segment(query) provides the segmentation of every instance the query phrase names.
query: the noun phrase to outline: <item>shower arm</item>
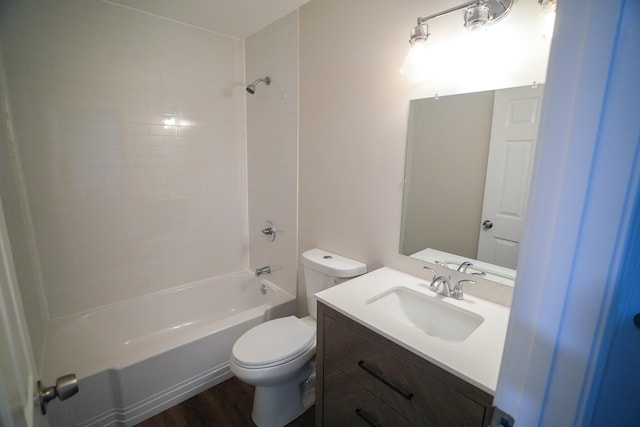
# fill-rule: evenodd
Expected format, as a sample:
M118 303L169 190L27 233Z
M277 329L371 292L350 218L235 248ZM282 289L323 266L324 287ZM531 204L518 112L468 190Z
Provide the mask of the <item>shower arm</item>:
M265 78L260 78L256 80L251 84L246 87L247 92L250 94L254 94L255 92L255 88L260 82L264 82L267 85L269 85L271 81L270 77L266 76Z

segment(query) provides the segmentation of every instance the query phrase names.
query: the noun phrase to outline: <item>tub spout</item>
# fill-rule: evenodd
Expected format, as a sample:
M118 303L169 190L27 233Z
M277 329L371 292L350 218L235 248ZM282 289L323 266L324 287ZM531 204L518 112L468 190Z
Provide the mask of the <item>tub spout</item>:
M264 274L270 274L271 272L271 267L269 266L266 266L258 268L255 271L255 276L258 277Z

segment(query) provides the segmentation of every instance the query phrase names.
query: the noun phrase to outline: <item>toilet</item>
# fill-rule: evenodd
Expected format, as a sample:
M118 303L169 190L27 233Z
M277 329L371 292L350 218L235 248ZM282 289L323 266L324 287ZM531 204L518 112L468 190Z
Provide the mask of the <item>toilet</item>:
M310 316L299 318L292 316L271 320L256 326L242 335L233 346L230 364L231 371L242 381L255 386L255 390L252 418L258 427L281 427L298 417L315 403L315 390L313 383L315 372L314 358L316 347L316 299L314 294L349 279L366 273L367 268L365 264L319 249L311 249L302 254L307 302Z

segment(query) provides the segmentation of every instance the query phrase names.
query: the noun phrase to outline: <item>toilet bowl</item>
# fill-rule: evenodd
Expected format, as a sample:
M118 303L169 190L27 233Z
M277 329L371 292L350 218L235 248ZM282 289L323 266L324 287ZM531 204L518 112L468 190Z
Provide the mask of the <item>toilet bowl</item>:
M252 412L252 418L258 427L281 427L298 417L315 403L314 389L312 385L315 372L314 360L316 345L316 300L314 294L320 291L366 272L366 264L318 249L313 249L302 253L308 308L311 315L303 318L292 316L271 320L256 326L241 336L233 346L230 362L231 371L241 380L256 387Z

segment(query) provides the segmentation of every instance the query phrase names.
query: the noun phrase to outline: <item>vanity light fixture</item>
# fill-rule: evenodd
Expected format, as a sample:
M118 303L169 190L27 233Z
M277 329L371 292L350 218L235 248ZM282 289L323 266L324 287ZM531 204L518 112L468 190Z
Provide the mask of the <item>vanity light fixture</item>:
M539 5L542 7L543 15L542 33L544 38L552 38L555 21L557 0L538 0Z
M469 6L465 9L464 22L464 27L471 31L475 31L484 28L485 25L488 24L490 11L489 6L485 3L480 3L473 5Z
M482 29L486 26L497 22L506 16L511 9L516 0L473 0L437 13L417 18L417 25L411 29L409 42L410 48L406 58L400 71L402 74L409 75L422 71L425 67L424 60L425 62L424 53L427 39L430 35L427 22L453 12L464 9L464 26L470 31L474 31ZM556 0L539 0L539 2L551 2Z
M543 11L546 13L555 13L556 8L557 0L538 0L539 5L543 7Z

